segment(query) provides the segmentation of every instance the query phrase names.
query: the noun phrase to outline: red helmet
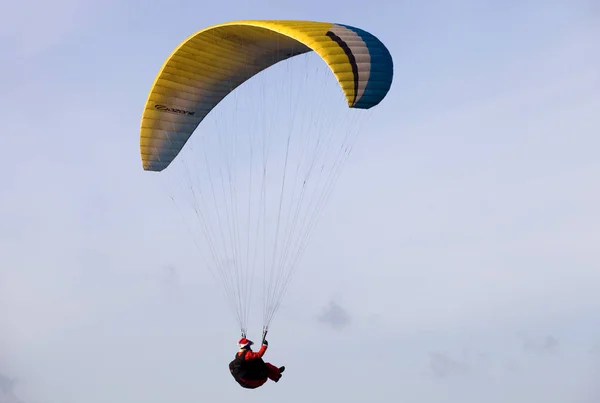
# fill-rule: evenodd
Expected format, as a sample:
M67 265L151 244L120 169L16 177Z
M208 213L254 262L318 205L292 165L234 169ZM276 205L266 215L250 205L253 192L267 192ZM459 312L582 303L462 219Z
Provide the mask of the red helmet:
M254 344L252 341L244 337L238 341L238 346L241 348L245 348L249 347Z

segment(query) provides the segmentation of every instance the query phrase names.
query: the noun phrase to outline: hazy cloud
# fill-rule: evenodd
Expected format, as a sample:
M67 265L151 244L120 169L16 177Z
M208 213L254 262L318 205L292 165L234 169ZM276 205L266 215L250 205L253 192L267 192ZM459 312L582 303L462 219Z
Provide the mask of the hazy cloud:
M437 352L433 352L435 353L430 353L430 365L431 369L436 377L440 378L444 378L459 375L463 375L467 373L469 369L468 363L459 361L444 354Z
M15 380L5 375L0 373L0 390L5 393L13 391Z
M14 388L15 388L16 380L5 375L0 373L0 403L17 403L21 400L16 396Z
M163 269L162 276L162 282L165 286L173 288L178 288L180 284L180 276L178 271L173 265L169 265Z
M520 369L520 365L514 360L509 360L504 364L505 368L508 372L515 373L519 371Z
M530 351L538 353L550 354L556 352L558 348L559 343L558 339L551 335L547 335L543 340L535 340L524 336L523 347L526 351Z
M317 318L320 323L325 324L336 330L340 330L348 326L351 322L351 318L348 312L341 306L336 302L332 300L329 304Z

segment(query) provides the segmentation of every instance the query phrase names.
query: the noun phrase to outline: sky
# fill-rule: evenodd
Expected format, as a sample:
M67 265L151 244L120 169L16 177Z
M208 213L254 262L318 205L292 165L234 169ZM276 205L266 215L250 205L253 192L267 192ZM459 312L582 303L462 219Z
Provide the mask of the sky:
M542 402L592 403L600 401L600 260L599 163L600 137L600 8L595 1L457 1L339 2L243 2L58 0L51 3L28 0L6 4L0 17L0 74L2 78L0 138L4 167L0 175L0 403L187 402L210 401L361 402L387 400L427 403ZM365 124L271 328L266 359L287 369L281 381L250 392L236 386L227 370L240 334L216 283L197 256L171 200L152 175L143 172L139 156L139 124L147 92L165 57L188 35L204 27L225 21L254 18L333 21L358 26L378 36L394 56L394 82L390 92ZM252 328L250 338L259 339L260 328Z

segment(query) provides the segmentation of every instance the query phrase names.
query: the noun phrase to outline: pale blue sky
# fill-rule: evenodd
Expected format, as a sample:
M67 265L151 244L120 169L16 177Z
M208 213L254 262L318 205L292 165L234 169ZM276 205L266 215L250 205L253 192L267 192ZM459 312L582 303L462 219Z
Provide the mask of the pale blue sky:
M0 173L0 373L21 379L16 391L26 403L232 402L236 401L327 402L406 401L424 403L539 402L591 403L600 400L600 293L600 189L600 113L600 9L594 1L438 1L366 2L268 1L263 3L176 1L29 1L4 5L0 20L1 94L0 148L5 168ZM252 392L236 387L226 370L238 335L212 278L202 271L170 201L141 166L139 158L139 121L149 86L167 54L190 33L217 22L250 18L305 19L340 22L361 27L377 35L389 48L395 60L395 80L389 95L376 110L347 165L314 236L270 337L269 360L288 367L284 380ZM340 331L321 324L317 318L333 299L351 319Z

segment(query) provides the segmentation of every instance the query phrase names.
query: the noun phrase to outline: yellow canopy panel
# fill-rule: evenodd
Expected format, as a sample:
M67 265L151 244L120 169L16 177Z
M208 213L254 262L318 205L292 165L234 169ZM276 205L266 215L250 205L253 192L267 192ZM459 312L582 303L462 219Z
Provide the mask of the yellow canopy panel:
M274 64L292 57L312 51L318 53L331 69L339 83L351 108L368 109L376 105L388 94L393 78L393 61L388 49L373 35L361 29L346 25L320 22L285 20L267 21L238 21L216 25L197 32L180 44L166 60L152 85L142 117L140 139L140 148L144 171L162 171L174 160L202 120L224 97L248 79Z

